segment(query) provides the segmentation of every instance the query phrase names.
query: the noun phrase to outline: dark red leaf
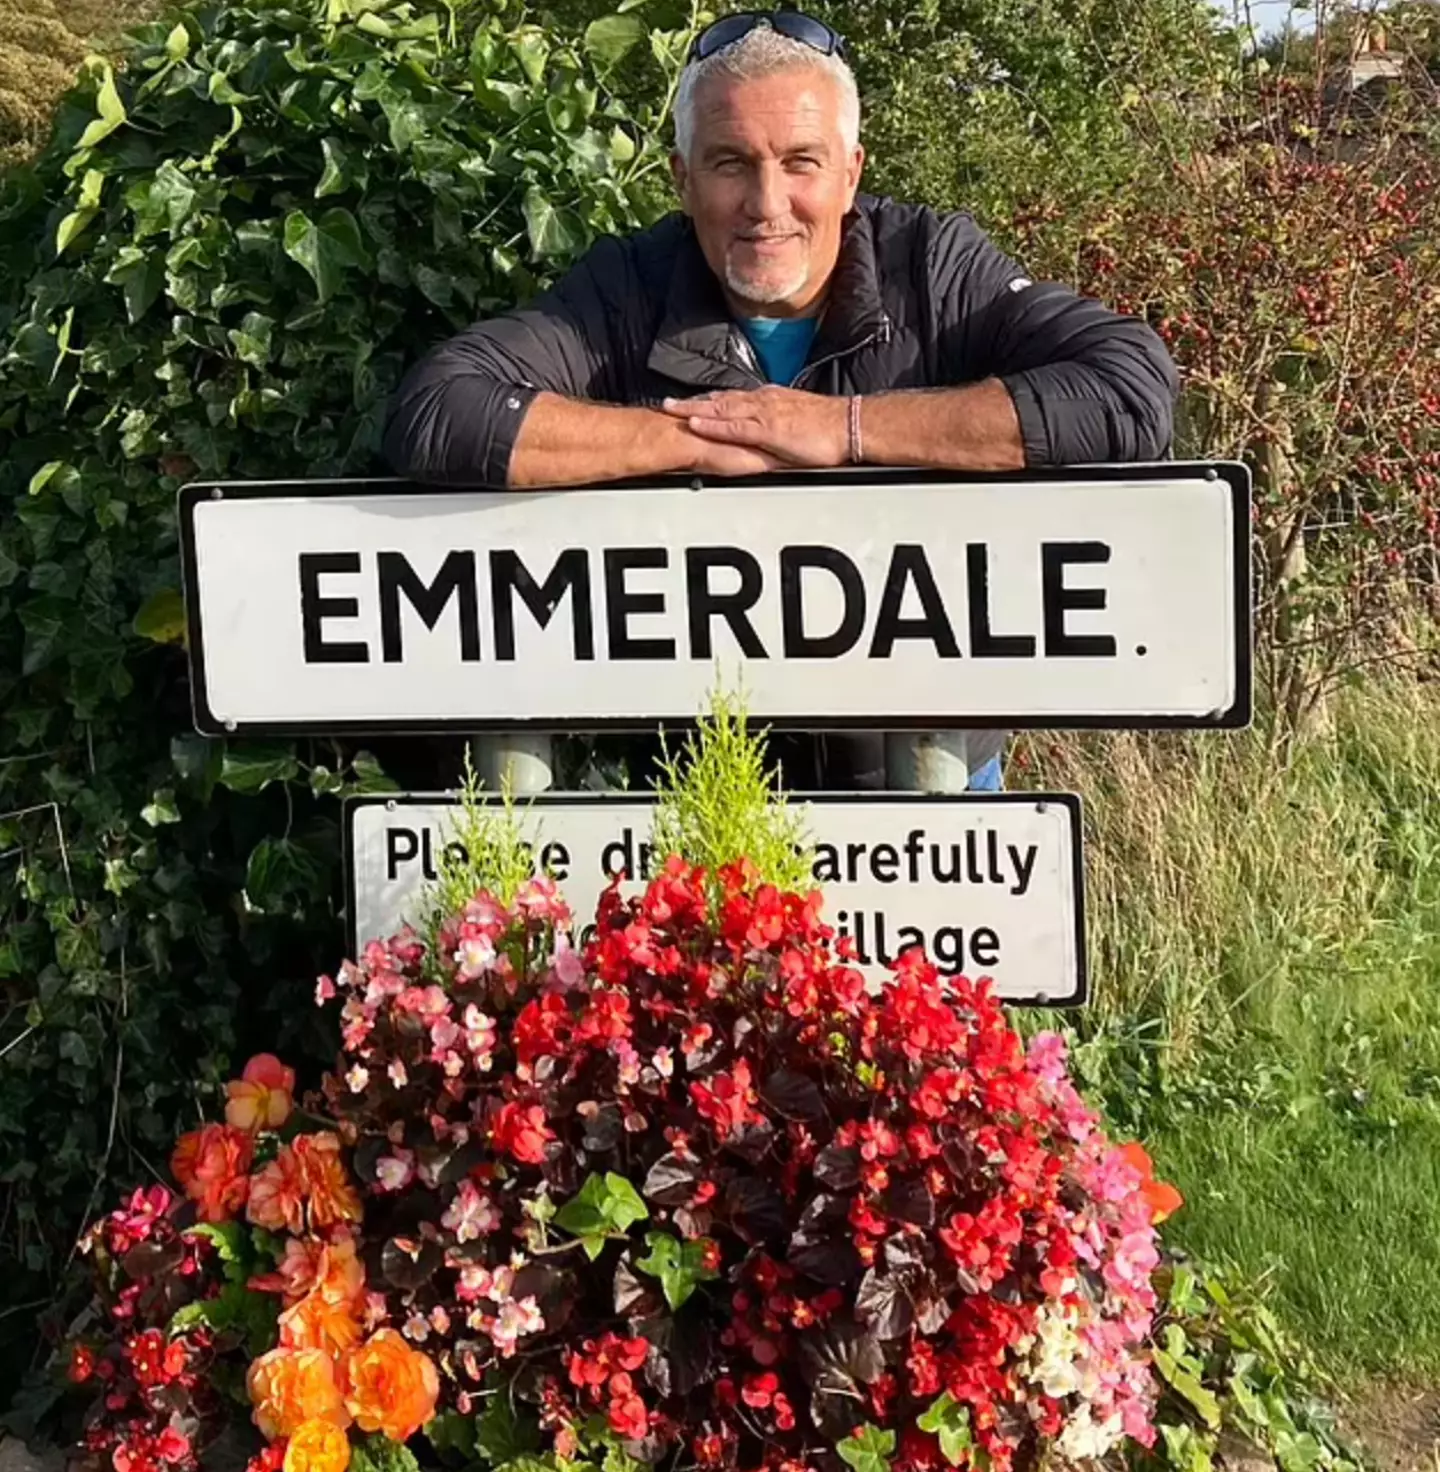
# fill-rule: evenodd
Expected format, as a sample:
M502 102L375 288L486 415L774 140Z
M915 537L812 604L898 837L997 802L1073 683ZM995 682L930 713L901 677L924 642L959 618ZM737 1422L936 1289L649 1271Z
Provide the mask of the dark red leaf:
M776 1189L767 1182L755 1176L737 1176L727 1184L725 1202L731 1227L743 1240L753 1246L783 1240L787 1225L784 1199Z
M394 1286L404 1291L416 1290L430 1279L443 1262L443 1252L436 1243L424 1239L391 1237L384 1245L382 1252L382 1268L385 1278Z
M883 1193L882 1208L889 1217L928 1229L934 1225L935 1217L934 1201L929 1189L922 1180L898 1180Z
M649 1170L642 1187L642 1194L658 1204L668 1206L681 1205L693 1195L702 1171L701 1165L696 1159L683 1157L673 1151L660 1157Z
M897 1277L870 1268L863 1277L855 1302L855 1316L869 1327L880 1341L894 1340L906 1334L914 1322L913 1304L903 1284Z
M816 1180L833 1190L848 1190L857 1185L859 1180L860 1155L857 1148L831 1145L820 1151L816 1158L813 1169Z
M826 1113L823 1097L814 1080L803 1074L781 1069L771 1074L759 1091L765 1102L784 1118L802 1122L814 1122L824 1118Z

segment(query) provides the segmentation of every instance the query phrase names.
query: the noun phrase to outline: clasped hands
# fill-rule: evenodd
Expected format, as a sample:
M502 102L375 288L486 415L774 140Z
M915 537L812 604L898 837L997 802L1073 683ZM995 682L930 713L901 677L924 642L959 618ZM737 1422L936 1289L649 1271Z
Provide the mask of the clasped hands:
M720 475L744 475L788 467L830 468L848 463L849 456L848 398L774 386L751 390L728 390L685 399L664 399L661 411L683 422L695 441L696 453L690 469Z

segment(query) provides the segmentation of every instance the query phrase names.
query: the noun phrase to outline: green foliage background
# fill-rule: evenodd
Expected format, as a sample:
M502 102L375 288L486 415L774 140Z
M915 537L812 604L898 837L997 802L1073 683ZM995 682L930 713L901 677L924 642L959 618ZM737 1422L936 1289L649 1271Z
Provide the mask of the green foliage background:
M617 14L560 39L528 23L518 9L301 0L299 4L195 7L143 29L121 72L95 60L58 115L56 140L31 170L8 174L0 201L0 437L0 1054L0 1255L11 1267L0 1290L0 1374L9 1384L37 1355L35 1312L59 1287L81 1219L116 1188L161 1170L176 1130L195 1115L194 1098L260 1045L316 1061L328 1052L307 1000L315 976L340 958L338 796L385 784L376 756L328 740L273 746L203 740L190 730L180 624L174 493L187 478L357 474L375 469L386 398L407 363L447 331L532 292L599 232L634 228L663 209L659 118L687 36ZM646 95L627 101L614 67L633 45L645 46Z

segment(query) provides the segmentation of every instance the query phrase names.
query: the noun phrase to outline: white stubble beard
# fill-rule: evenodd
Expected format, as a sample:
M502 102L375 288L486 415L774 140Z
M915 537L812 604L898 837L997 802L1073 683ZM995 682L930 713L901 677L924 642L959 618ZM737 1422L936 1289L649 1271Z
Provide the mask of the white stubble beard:
M726 264L726 285L737 298L760 306L783 302L799 294L806 285L808 278L808 260L801 260L792 271L783 276L777 275L774 268L761 274L758 279L741 272L734 262L732 255L727 251Z

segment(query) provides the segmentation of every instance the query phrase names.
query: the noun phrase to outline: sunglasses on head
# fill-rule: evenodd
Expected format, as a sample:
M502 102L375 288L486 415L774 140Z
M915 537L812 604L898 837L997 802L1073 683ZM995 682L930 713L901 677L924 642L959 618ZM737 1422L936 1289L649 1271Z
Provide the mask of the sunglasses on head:
M802 43L823 54L846 58L846 48L842 37L827 24L800 11L783 10L771 12L752 11L730 14L715 21L698 35L691 47L687 62L701 61L739 40L758 27L767 26L782 35Z

